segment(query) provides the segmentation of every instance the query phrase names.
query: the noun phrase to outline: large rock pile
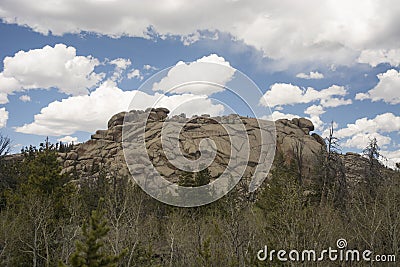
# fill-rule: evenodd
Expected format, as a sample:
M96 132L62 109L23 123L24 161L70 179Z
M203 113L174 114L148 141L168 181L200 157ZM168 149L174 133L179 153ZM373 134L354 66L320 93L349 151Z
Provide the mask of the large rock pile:
M176 181L181 172L169 163L162 151L161 138L161 129L165 120L186 124L179 138L180 144L184 155L190 159L197 159L199 152L199 142L206 137L211 138L216 144L218 151L216 158L209 168L212 177L217 178L224 170L229 160L230 154L230 145L229 137L219 122L234 124L238 119L245 125L249 140L252 153L246 170L246 174L251 174L258 163L257 158L259 131L257 120L253 118L240 117L236 115L217 117L212 117L205 115L188 118L183 114L168 118L169 111L164 108L157 108L150 111L146 128L146 145L149 157L155 167L163 176L172 181ZM113 116L109 121L107 130L97 130L86 143L75 145L71 152L59 154L64 165L63 172L74 172L91 175L96 174L103 165L108 171L120 175L129 175L122 147L122 133L124 118L127 112L122 112ZM279 120L275 122L277 151L283 153L288 161L293 157L295 147L302 143L303 169L304 174L309 173L319 154L324 147L323 139L316 134L309 135L314 129L312 122L303 118L290 120ZM128 115L137 120L143 120L144 111L130 111Z

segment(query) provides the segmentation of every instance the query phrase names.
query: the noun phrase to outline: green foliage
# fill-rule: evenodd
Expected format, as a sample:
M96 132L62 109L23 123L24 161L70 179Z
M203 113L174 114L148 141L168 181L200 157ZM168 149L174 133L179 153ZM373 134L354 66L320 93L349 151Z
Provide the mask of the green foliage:
M76 267L112 267L117 265L121 258L127 252L125 251L118 255L108 255L100 250L104 247L104 238L110 230L104 217L104 211L98 209L92 211L89 222L89 226L85 223L82 228L83 236L83 241L76 241L76 250L71 256L70 260L71 266Z
M198 265L201 266L212 266L212 260L211 262L212 256L212 254L210 242L211 242L210 238L208 238L204 240L201 247L198 251L199 256L197 257Z
M60 175L61 167L57 159L57 154L56 150L53 145L47 143L41 145L38 149L31 147L24 152L25 157L24 162L26 174L26 180L22 182L31 190L37 191L39 193L47 195L51 195L55 191L59 189L66 183L68 179L66 175Z
M41 197L51 199L55 208L57 218L58 217L68 217L68 211L66 210L65 203L75 190L75 188L72 184L68 184L69 178L67 174L61 174L62 169L57 159L57 150L55 146L46 141L45 143L41 143L39 148L31 146L28 148L23 149L24 158L21 164L17 163L20 168L20 172L17 178L17 187L15 191L9 195L9 197L15 205L19 200L34 194Z
M159 266L156 259L155 254L151 246L151 245L147 247L140 243L136 245L136 246L133 253L132 261L135 267L136 266Z
M311 188L299 178L298 160L287 165L282 154L277 153L273 169L261 188L249 197L247 181L242 181L228 194L217 201L205 206L190 208L172 207L152 199L127 177L121 177L118 172L99 165L95 169L100 172L82 176L61 174L57 158L59 147L44 142L39 148L31 147L24 149L24 155L20 163L5 164L0 176L11 178L4 182L4 204L0 212L0 266L51 266L67 264L76 266L287 266L281 262L260 262L255 255L267 244L269 249L324 249L334 247L339 236L347 239L352 248L369 249L382 254L394 253L398 255L400 248L400 172L377 171L388 178L376 180L377 186L375 195L370 194L369 189L361 183L342 198L341 188L353 186L347 185L340 156L332 146L330 156L323 151L311 177L314 182ZM197 173L182 173L180 184L186 186L201 186L210 182L210 173L206 169ZM293 263L294 266L302 266L308 263ZM331 262L321 262L321 266L328 266ZM336 201L341 198L343 203L337 206ZM368 164L365 176L370 170Z
M86 211L90 215L91 211L97 209L100 199L105 196L110 189L110 185L108 180L106 176L107 175L104 171L100 171L96 177L92 176L82 179L81 183L80 192L80 196Z
M194 172L189 172L185 171L179 178L178 184L181 186L190 187L196 187L206 185L210 183L211 176L209 171L208 168L206 168L198 172L192 173Z

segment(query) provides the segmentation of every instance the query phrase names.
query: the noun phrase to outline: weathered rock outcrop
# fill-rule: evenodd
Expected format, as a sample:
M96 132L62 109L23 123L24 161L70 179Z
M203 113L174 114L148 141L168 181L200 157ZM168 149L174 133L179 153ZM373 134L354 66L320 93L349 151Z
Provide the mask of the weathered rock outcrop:
M234 124L238 120L245 125L252 153L247 164L246 175L251 174L258 163L258 141L260 133L256 119L232 115L220 117L212 117L205 115L188 118L183 114L168 118L169 110L162 108L148 110L150 111L146 128L146 145L149 157L156 168L162 175L173 181L177 180L181 172L169 163L162 150L161 139L161 129L165 120L186 124L179 138L180 145L184 155L190 159L198 158L200 141L207 137L212 139L217 147L217 156L209 168L212 177L216 178L223 172L229 161L231 145L229 140L229 136L219 122ZM75 145L72 151L60 154L64 167L64 172L75 171L82 174L92 174L97 172L100 166L104 166L109 170L120 175L129 175L122 147L122 131L124 119L126 112L122 112L112 116L108 123L108 130L97 130L86 143ZM288 161L294 156L295 147L301 145L304 174L309 173L319 154L324 147L322 138L314 133L310 135L314 128L312 122L303 118L290 120L279 120L275 122L277 151L283 153ZM134 120L143 120L144 111L131 111L127 114Z

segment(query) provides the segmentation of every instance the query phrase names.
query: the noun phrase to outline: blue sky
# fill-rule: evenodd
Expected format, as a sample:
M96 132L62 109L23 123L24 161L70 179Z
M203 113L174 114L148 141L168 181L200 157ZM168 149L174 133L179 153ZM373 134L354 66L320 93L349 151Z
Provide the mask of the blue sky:
M151 4L138 1L60 1L54 2L18 0L0 2L0 132L12 138L15 153L26 145L39 143L47 136L53 141L86 141L95 130L105 128L108 118L113 114L126 109L136 90L154 74L170 66L174 70L183 69L183 74L197 75L202 72L207 79L229 85L233 84L240 71L254 81L264 95L259 97L250 89L242 90L258 99L256 105L265 109L265 116L277 119L298 116L310 118L316 126L316 132L325 135L330 122L334 121L336 135L340 138L343 151L361 151L370 138L376 137L385 156L393 162L400 162L400 112L400 30L394 25L399 25L400 9L395 1L328 1L323 3L307 0L296 4L292 1L204 1L200 2L162 1ZM235 102L227 93L188 88L186 92L167 94L164 103L173 109L188 100L197 102L177 110L189 113L209 113L216 115L227 113L227 109L221 108L212 98L216 98L229 104ZM177 83L180 79L167 70L159 74L160 91L149 90L139 101L142 108L156 94L162 94L170 84ZM219 73L208 69L206 61L228 66ZM248 116L246 110L237 108L238 112ZM177 63L181 61L186 62L187 69ZM268 103L271 113L263 103Z

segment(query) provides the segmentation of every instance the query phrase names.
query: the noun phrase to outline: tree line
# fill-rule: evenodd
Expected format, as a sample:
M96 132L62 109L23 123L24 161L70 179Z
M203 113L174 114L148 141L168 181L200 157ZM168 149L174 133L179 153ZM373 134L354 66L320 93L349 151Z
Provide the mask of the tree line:
M57 159L59 147L46 141L38 147L24 148L22 161L6 161L0 156L0 266L271 266L270 262L259 261L256 255L265 245L273 249L312 249L319 250L335 246L337 238L345 238L351 248L368 249L377 254L400 254L400 176L398 172L388 172L378 163L379 149L376 140L372 140L364 152L368 163L361 175L362 179L351 187L346 177L344 164L332 132L331 140L327 142L327 149L322 150L310 178L313 183L304 183L303 174L300 167L302 154L300 144L293 149L297 154L288 164L278 152L269 178L253 196L244 194L247 184L242 180L230 193L214 203L194 208L181 208L169 206L152 199L127 177L117 176L117 171L99 165L100 172L92 177L79 177L77 173L61 174L61 166ZM210 172L206 169L198 174L183 173L179 178L179 184L186 186L199 186L210 182ZM292 266L316 266L311 262L291 262ZM284 267L288 264L275 260L271 265ZM365 266L365 262L356 262L351 266ZM322 262L321 266L330 265L330 262Z

